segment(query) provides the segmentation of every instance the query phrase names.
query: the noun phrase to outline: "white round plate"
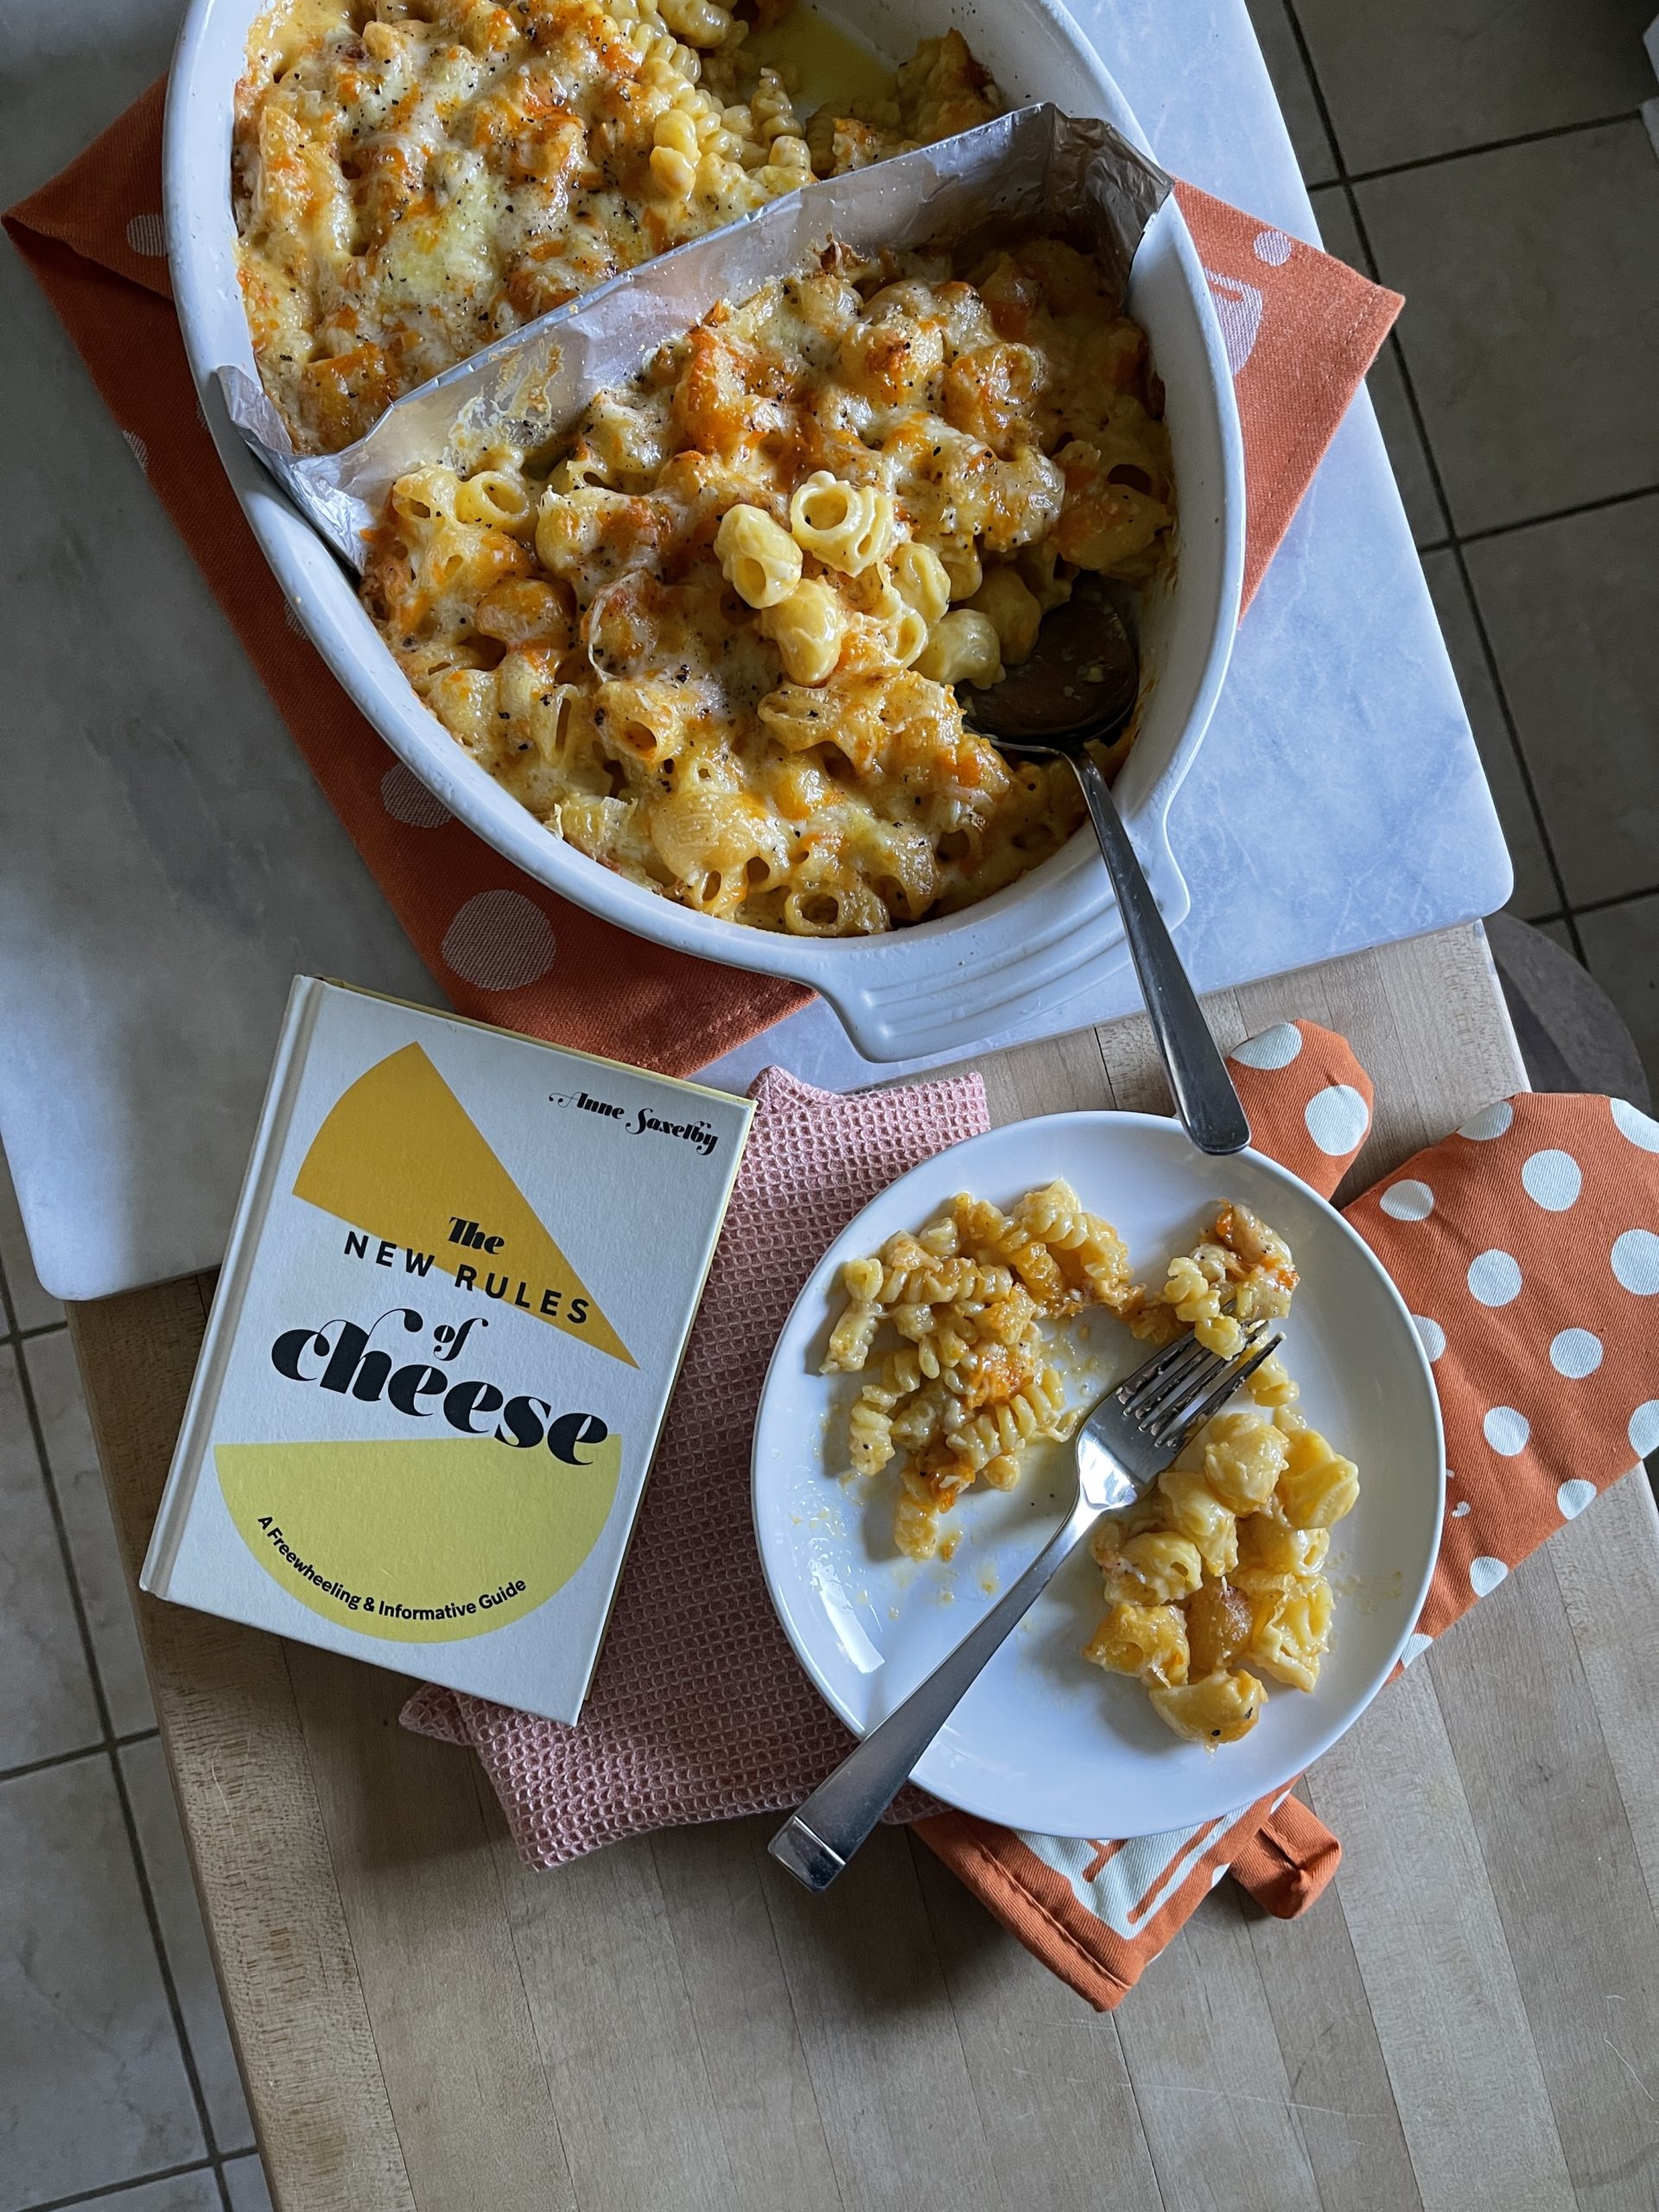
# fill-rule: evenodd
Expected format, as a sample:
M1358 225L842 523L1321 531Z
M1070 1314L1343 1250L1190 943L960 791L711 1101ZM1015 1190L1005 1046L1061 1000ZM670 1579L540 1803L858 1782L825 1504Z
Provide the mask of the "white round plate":
M933 1669L1034 1555L1073 1497L1069 1446L1033 1452L1015 1492L969 1491L955 1511L961 1540L951 1560L916 1564L893 1549L893 1469L864 1482L847 1472L846 1414L857 1380L819 1375L845 1260L873 1251L898 1229L917 1229L962 1189L1009 1206L1024 1189L1062 1177L1126 1236L1138 1280L1160 1281L1169 1254L1191 1248L1222 1199L1240 1199L1287 1238L1301 1278L1284 1349L1308 1417L1360 1470L1360 1502L1334 1532L1329 1571L1337 1600L1334 1647L1311 1694L1271 1683L1264 1716L1243 1742L1212 1751L1177 1739L1157 1717L1139 1684L1089 1665L1079 1650L1102 1613L1100 1576L1084 1550L1070 1561L976 1683L915 1771L915 1780L948 1803L1004 1824L1047 1834L1122 1837L1158 1834L1219 1816L1287 1783L1351 1726L1391 1671L1417 1621L1438 1546L1445 1487L1440 1412L1427 1364L1407 1308L1368 1247L1330 1206L1286 1170L1252 1151L1221 1162L1204 1157L1168 1119L1103 1111L1046 1116L995 1129L930 1160L891 1185L836 1240L807 1282L774 1351L756 1426L753 1468L754 1526L770 1594L800 1662L834 1710L862 1735ZM1091 1402L1147 1355L1122 1324L1094 1313L1061 1332L1073 1350L1072 1402Z

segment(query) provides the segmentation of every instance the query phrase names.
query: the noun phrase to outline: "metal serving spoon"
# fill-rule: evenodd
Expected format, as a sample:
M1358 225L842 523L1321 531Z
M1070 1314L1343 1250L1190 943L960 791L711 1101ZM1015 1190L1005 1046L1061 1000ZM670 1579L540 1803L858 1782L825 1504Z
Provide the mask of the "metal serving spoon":
M1033 652L989 690L966 691L963 701L972 725L1006 753L1015 758L1063 757L1070 761L1078 779L1115 890L1132 958L1184 1127L1201 1152L1219 1156L1236 1152L1250 1143L1250 1126L1102 772L1087 746L1119 730L1135 708L1139 689L1138 652L1124 617L1097 578L1080 576L1071 599L1046 616Z

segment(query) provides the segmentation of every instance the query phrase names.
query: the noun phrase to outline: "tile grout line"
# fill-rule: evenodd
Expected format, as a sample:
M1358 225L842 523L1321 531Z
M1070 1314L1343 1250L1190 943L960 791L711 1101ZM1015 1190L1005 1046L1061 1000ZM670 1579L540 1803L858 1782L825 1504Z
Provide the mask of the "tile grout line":
M1452 553L1488 672L1524 790L1538 828L1541 850L1561 900L1561 913L1575 957L1587 970L1588 963L1564 874L1540 798L1531 765L1526 757L1491 636L1461 547L1453 546ZM1415 412L1416 397L1408 391Z
M1420 544L1416 550L1421 554L1485 543L1497 538L1659 496L1659 484L1649 484L1509 521L1460 533L1448 521L1447 536Z
M222 2212L234 2212L225 2168L226 2156L247 2156L247 2152L226 2152L219 2146L162 1931L118 1751L128 1745L159 1738L158 1726L115 1735L72 1554L24 1352L25 1344L67 1330L67 1319L20 1328L3 1262L0 1262L0 1315L8 1325L0 1346L11 1351L87 1669L104 1733L101 1744L0 1772L0 1783L100 1754L107 1757L124 1827L128 1847L180 2052L207 2153L207 2159L133 2180L120 2181L55 2202L60 2204L76 2203L186 2172L212 2170Z
M1368 183L1482 156L1629 123L1642 123L1642 109L1634 108L1569 123L1514 134L1491 141L1359 171L1346 172L1332 124L1325 124L1341 175L1339 181L1352 183ZM1305 52L1306 63L1318 89L1318 80L1298 22L1292 25ZM1324 107L1322 89L1319 92L1322 111ZM1287 0L1293 16L1294 5Z
M35 1341L45 1336L67 1331L67 1320L60 1320L23 1327L16 1327L0 1332L0 1348L16 1348L26 1343Z
M1573 914L1592 915L1607 912L1622 906L1659 895L1659 885L1652 885L1605 898L1575 902L1571 910Z
M201 2135L210 2159L219 2155L215 2133L164 1939L154 1892L139 1840L129 1789L118 1750L107 1696L103 1684L86 1608L27 1363L19 1356L16 1362L21 1391L35 1449L43 1488L56 1539L103 1736L103 1745L127 1838L130 1860L164 1993Z
M1544 857L1561 902L1561 913L1577 959L1588 967L1565 879L1524 750L1487 626L1455 529L1443 479L1405 353L1396 330L1389 338L1437 504L1446 523L1447 540L1527 800L1533 814ZM1337 182L1343 191L1372 281L1380 281L1376 258L1352 178L1348 171L1331 111L1294 1L1285 0L1287 16L1338 169ZM1538 135L1555 137L1580 126L1565 126L1562 130Z
M0 1318L3 1319L5 1333L9 1341L19 1334L17 1320L3 1260L0 1260ZM9 1178L10 1171L4 1161L3 1154L0 1153L0 1172Z
M1452 560L1516 766L1533 818L1541 851L1560 903L1560 911L1579 962L1587 967L1570 896L1530 764L1522 747L1509 694L1460 543L1453 537L1446 546ZM1391 337L1407 400L1437 500L1446 510L1444 486L1411 376L1397 338ZM1350 205L1367 257L1375 268L1369 239L1351 188L1347 188Z
M3 1262L0 1259L0 1319L3 1319L3 1329L0 1331L0 1347L7 1344L20 1345L24 1340L67 1326L67 1317L25 1328L21 1325ZM10 1170L0 1149L0 1177L9 1180ZM16 1206L15 1185L12 1199Z
M1424 169L1629 123L1645 124L1642 109L1633 109L1475 143L1445 152L1357 171L1347 171L1334 140L1333 126L1325 120L1323 99L1319 100L1333 168L1313 175L1303 175L1304 187L1309 193L1327 189L1342 183L1373 183ZM1309 78L1318 83L1299 24L1291 23Z
M144 1914L188 2086L210 2162L217 2162L221 2155L165 1942L153 1889L139 1840L125 1775L118 1754L111 1750L108 1757Z
M86 2190L19 2207L17 2212L67 2212L67 2208L79 2206L162 2182L197 2173L212 2171L216 2177L223 2205L230 2211L231 2202L224 2170L227 2164L247 2157L257 2157L257 2146L251 2145L245 2151L220 2153L126 2177Z
M1451 552L1476 629L1476 633L1527 797L1538 827L1541 846L1553 880L1561 899L1561 914L1577 960L1588 969L1588 963L1562 868L1539 795L1532 767L1526 756L1488 628L1461 547L1454 547Z
M153 1726L0 1770L0 1786L18 1779L157 1738L159 1732L157 1727Z

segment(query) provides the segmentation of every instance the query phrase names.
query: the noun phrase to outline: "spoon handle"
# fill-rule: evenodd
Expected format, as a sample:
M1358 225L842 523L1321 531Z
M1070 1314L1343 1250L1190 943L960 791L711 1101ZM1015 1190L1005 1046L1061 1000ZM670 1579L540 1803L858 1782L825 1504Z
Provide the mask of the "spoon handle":
M1129 949L1149 1016L1170 1078L1179 1117L1198 1148L1207 1154L1224 1155L1241 1151L1251 1140L1249 1123L1118 811L1105 778L1085 749L1071 757L1114 887Z

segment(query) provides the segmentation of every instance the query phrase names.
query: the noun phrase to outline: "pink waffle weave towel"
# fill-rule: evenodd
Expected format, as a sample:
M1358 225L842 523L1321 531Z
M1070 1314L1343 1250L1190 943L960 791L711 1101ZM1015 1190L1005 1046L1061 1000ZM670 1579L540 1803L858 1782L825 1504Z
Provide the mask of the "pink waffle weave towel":
M575 1728L445 1689L425 1687L404 1708L406 1726L475 1748L505 1811L519 1853L531 1865L552 1867L635 1833L792 1807L825 1776L854 1740L813 1688L786 1643L765 1590L751 1524L747 1475L752 1433L769 1356L802 1285L824 1249L862 1207L909 1167L988 1126L984 1094L977 1076L850 1096L823 1093L772 1068L753 1087L758 1111L643 1507L594 1682ZM912 1818L932 1808L922 1792L899 1800L898 1815Z

